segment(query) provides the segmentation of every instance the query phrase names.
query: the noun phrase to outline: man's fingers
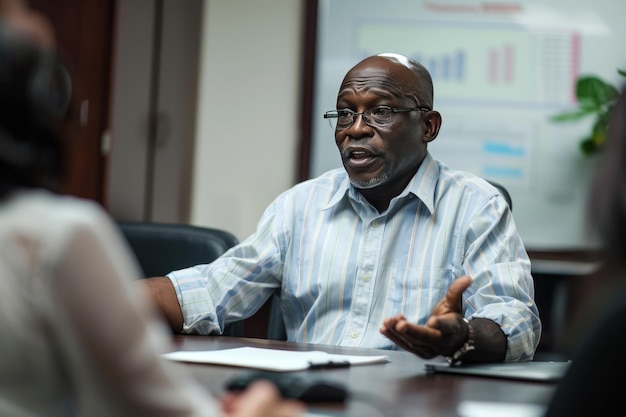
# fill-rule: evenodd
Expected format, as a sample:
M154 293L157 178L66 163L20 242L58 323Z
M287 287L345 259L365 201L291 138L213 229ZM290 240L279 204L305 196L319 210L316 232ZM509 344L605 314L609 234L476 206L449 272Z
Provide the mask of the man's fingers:
M382 324L379 329L380 332L384 334L386 332L391 329L395 329L400 321L404 321L407 319L401 314L397 314L397 315L384 319Z
M388 330L383 334L395 343L399 347L407 351L415 354L423 358L428 359L437 356L436 339L441 337L441 333L434 329L429 329L423 326L410 326L410 328L405 328L403 332L400 333L394 329Z
M454 306L462 306L462 297L463 293L472 283L472 277L465 275L454 280L448 289L446 295L446 299L449 305Z
M437 342L441 337L441 332L439 329L418 325L412 324L406 321L402 321L393 328L386 328L384 334L394 340L394 342L402 341L406 344L415 344L417 343L430 345Z

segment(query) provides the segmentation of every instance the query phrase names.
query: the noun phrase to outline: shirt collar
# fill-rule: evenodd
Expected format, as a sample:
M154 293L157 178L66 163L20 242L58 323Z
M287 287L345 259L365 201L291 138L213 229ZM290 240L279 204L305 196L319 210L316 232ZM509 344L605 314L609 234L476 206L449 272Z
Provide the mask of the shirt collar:
M435 191L439 176L439 166L428 151L416 173L407 186L397 198L401 198L406 196L410 193L420 199L432 214L434 211ZM347 175L345 176L338 186L336 191L329 201L323 208L323 210L329 209L339 203L347 195L349 191L358 192L351 184Z
M431 214L434 212L435 200L435 192L439 177L440 171L439 166L428 151L417 172L407 187L408 192L411 192L421 200L430 212Z
M347 194L349 190L353 187L350 182L347 173L346 174L338 185L336 190L328 202L321 210L326 210L331 208L339 203Z

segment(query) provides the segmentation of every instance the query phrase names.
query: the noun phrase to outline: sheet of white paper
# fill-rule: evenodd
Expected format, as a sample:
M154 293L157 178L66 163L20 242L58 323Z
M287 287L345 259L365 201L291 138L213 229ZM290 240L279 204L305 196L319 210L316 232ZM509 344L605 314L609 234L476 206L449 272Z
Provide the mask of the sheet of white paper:
M251 347L240 347L240 348L206 351L178 351L167 353L163 355L167 359L186 362L207 363L252 368L276 371L294 371L307 369L312 365L324 365L322 364L348 362L352 365L372 364L389 362L387 355L371 356L362 356L331 354L321 351L292 351Z
M462 401L458 406L457 411L460 417L541 417L545 413L546 407L538 404L508 403L475 401Z

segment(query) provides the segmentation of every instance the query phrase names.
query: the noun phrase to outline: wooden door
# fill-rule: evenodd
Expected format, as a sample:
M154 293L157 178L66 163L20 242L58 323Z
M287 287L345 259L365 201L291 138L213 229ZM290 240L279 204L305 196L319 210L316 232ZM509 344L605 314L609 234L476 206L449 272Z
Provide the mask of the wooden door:
M47 16L55 28L59 52L71 75L73 82L73 97L66 120L61 130L63 140L67 142L65 158L65 171L60 190L65 193L95 200L105 205L106 149L102 149L103 138L108 126L110 81L115 0L30 0L31 7Z

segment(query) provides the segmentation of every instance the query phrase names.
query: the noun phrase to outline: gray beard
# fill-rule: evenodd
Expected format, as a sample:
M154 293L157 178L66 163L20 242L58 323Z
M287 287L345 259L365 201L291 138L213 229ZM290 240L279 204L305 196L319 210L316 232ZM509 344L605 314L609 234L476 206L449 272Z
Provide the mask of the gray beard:
M378 186L385 182L388 178L388 174L386 173L378 177L374 178L367 181L357 181L351 178L350 177L350 181L353 186L358 189L370 189Z

